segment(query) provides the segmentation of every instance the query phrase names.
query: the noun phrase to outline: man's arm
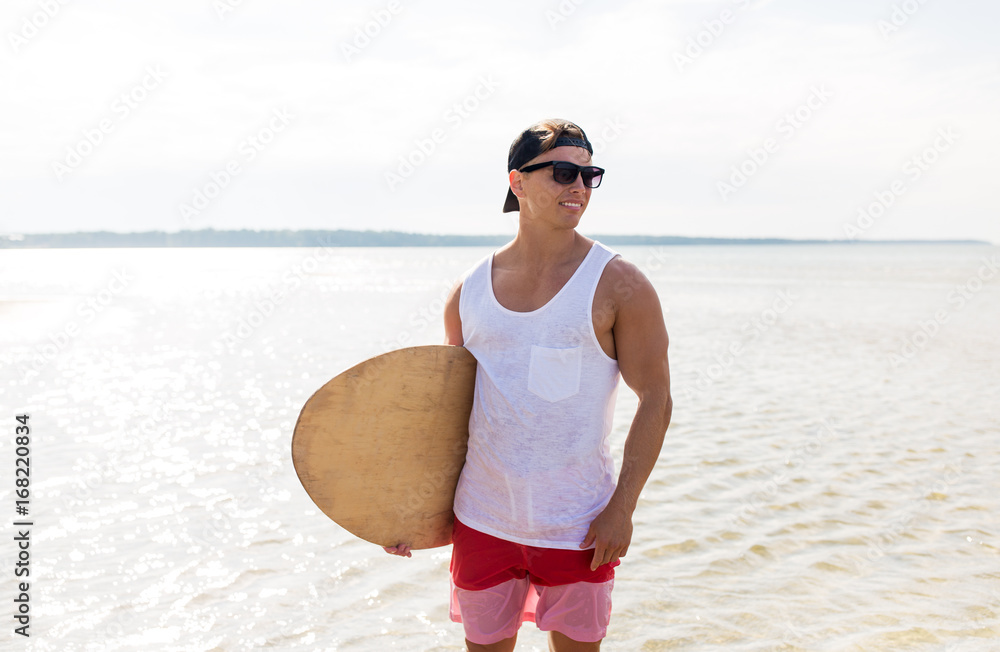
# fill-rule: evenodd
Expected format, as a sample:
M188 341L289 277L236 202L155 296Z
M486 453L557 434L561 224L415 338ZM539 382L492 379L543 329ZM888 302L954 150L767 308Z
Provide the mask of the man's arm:
M623 459L617 487L607 507L592 522L581 548L596 544L591 569L616 561L626 554L632 537L632 516L642 489L657 461L672 412L668 358L668 338L658 297L650 282L633 264L617 260L609 264L608 274L615 311L615 320L612 328L615 348L622 379L639 397L639 405L626 440Z
M459 280L450 292L446 301L444 312L445 342L446 345L452 345L461 346L464 342L459 306L460 296L463 282Z

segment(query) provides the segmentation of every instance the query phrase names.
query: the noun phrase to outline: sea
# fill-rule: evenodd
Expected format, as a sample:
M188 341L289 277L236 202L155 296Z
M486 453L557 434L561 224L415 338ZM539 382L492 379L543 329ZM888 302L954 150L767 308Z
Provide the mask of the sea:
M448 548L418 551L410 559L394 557L342 530L315 507L295 476L289 449L296 417L310 395L338 372L389 349L443 342L442 311L448 290L490 248L316 248L0 249L0 614L2 649L39 652L313 650L386 652L463 650L463 629L448 619ZM1000 651L1000 247L970 244L790 244L617 247L650 278L659 295L669 334L674 409L665 444L635 512L633 541L617 575L606 650L727 652ZM611 448L619 461L638 399L623 385L617 403ZM545 634L526 623L519 636L518 650L547 650ZM411 487L386 484L404 502Z

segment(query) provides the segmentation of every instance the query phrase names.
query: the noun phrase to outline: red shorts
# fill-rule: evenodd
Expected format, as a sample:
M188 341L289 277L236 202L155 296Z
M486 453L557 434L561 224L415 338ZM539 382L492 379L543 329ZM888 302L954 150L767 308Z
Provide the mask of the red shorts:
M489 645L514 636L523 622L535 622L541 631L558 631L576 641L596 642L604 639L610 621L614 568L619 562L603 565L595 571L589 570L594 550L571 550L540 548L509 542L472 529L456 520L453 533L452 582L450 613L453 622L462 623L468 640L481 645Z
M454 524L451 566L452 580L457 587L468 590L481 590L493 587L509 580L528 578L532 584L539 586L560 586L579 582L604 583L614 578L614 567L619 566L619 561L601 566L595 571L590 570L594 549L571 550L534 547L511 542L477 531L463 524L456 518Z

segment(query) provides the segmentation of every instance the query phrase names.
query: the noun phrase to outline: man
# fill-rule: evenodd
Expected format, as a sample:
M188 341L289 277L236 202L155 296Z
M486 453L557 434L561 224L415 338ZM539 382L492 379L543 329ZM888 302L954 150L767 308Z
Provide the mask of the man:
M633 264L575 230L604 171L592 164L592 147L582 129L565 120L546 120L529 127L513 142L508 156L509 188L503 212L520 211L517 237L469 271L449 294L444 317L447 344L467 346L478 362L467 459L456 492L452 563L452 619L464 624L469 651L513 651L519 626L527 619L549 633L550 649L558 651L599 650L610 618L614 569L628 550L632 535L631 515L659 453L672 411L667 355L668 341L659 300L651 284ZM615 483L609 440L619 375L640 399L627 439L621 471ZM385 549L389 553L409 556L408 544Z

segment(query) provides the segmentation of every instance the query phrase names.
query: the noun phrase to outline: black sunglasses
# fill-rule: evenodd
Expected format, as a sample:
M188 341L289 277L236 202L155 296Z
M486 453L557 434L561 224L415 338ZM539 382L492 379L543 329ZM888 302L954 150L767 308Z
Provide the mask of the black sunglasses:
M550 161L521 167L518 171L524 173L531 172L549 166L553 166L553 179L560 184L567 185L574 183L578 175L581 175L584 185L589 188L596 188L600 185L605 169L594 166L581 166L565 161Z

